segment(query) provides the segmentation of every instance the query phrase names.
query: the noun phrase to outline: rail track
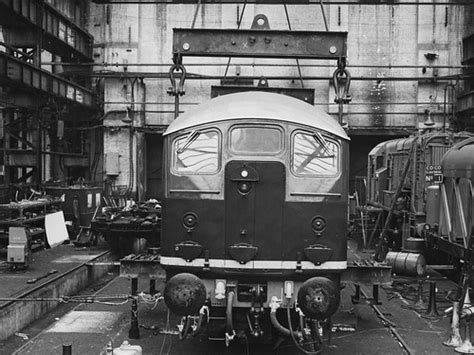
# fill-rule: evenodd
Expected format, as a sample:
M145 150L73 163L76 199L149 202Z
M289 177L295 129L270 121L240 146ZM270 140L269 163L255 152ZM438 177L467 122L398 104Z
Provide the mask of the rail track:
M5 326L0 327L0 340L3 340L14 334L34 321L42 317L56 307L60 301L57 295L63 295L67 296L75 294L108 272L116 258L110 250L106 250L88 260L56 274L52 277L42 279L39 277L37 285L32 285L19 292L0 298L0 318ZM95 262L103 263L103 265L94 265Z

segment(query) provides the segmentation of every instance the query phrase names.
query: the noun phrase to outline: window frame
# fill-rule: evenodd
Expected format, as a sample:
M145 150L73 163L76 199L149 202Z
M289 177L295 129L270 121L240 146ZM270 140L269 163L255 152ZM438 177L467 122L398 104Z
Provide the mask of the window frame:
M342 146L340 141L333 136L324 131L316 130L311 131L303 129L296 129L291 133L290 142L290 152L289 150L290 158L289 160L290 164L289 171L295 176L301 178L336 178L341 175L342 157ZM336 145L337 149L337 169L336 173L332 174L324 174L326 175L309 173L304 174L296 172L294 168L295 166L294 162L295 154L295 139L296 135L301 134L305 134L311 136L316 132L317 132L326 140Z
M200 134L204 133L213 132L217 133L218 142L217 143L217 169L212 172L185 172L179 171L175 169L177 153L175 147L176 142L182 138L186 139L187 136L192 133L193 130L191 130L173 137L169 146L171 150L170 159L170 171L173 175L178 176L192 176L211 175L215 175L219 174L222 168L222 131L214 127L209 128L196 129Z
M273 156L278 156L282 154L285 150L285 140L286 135L285 130L282 126L277 124L263 123L236 123L229 127L227 135L227 148L229 153L235 156L243 156L247 157L262 156L266 157ZM278 151L266 152L252 152L238 151L233 149L232 144L232 132L237 128L263 128L277 130L280 134L280 148Z

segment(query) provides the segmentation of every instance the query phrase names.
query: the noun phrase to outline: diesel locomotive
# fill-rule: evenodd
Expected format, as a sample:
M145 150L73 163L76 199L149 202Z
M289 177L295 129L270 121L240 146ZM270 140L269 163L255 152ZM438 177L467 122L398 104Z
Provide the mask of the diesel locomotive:
M383 221L387 221L384 232L386 245L394 250L403 250L409 252L424 252L428 213L427 204L433 198L429 196L435 187L443 183L443 175L441 161L448 150L456 144L470 138L474 134L467 132L431 131L410 137L391 140L380 143L370 151L368 158L367 189L366 199L368 206L373 207L372 211L378 211L380 218L374 218L373 231L378 231L383 228ZM392 217L388 217L389 213Z
M471 253L473 248L474 218L474 136L456 144L444 155L441 164L443 175L442 184L430 186L427 191L426 216L426 224L425 229L429 245L445 253L460 259L464 259L469 271L468 276L472 266Z
M283 336L294 338L319 335L321 324L337 310L340 300L340 276L347 266L346 247L348 192L349 139L343 128L328 114L298 99L279 94L253 91L220 96L187 111L172 122L164 134L164 194L162 203L161 264L166 273L165 302L169 309L182 317L180 335L216 331L209 336L224 338L228 344L236 335L270 341Z

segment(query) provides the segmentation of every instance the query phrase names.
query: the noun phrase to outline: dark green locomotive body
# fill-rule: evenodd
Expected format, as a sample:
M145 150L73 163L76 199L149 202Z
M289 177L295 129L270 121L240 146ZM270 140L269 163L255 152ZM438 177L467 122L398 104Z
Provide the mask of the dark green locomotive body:
M214 305L224 305L226 301L222 295L222 289L234 288L237 296L232 305L246 307L252 304L251 290L262 289L261 303L267 308L273 297L281 298L284 293L296 294L306 280L316 276L323 276L333 283L337 301L328 308L334 313L339 301L338 276L347 268L346 243L348 192L348 137L335 120L325 113L299 100L276 94L251 92L222 96L203 104L179 117L165 132L165 180L162 213L161 248L161 263L168 277L189 273L198 277L205 287L205 297ZM173 310L173 301L168 299L167 304Z

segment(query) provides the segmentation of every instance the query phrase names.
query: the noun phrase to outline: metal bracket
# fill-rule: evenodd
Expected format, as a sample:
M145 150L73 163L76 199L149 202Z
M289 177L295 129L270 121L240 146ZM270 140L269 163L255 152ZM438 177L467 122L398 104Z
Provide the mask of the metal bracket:
M385 285L389 284L392 280L391 272L393 267L380 263L369 260L362 260L360 261L352 261L355 263L353 265L349 265L345 271L341 276L341 282L349 282L369 284L376 284Z
M283 94L294 97L313 105L315 96L314 89L293 88L283 87L276 87L248 86L232 85L234 86L226 85L221 86L211 86L211 97L215 97L238 92L250 91L273 92Z
M342 58L347 57L347 32L298 31L294 31L255 29L246 30L236 29L194 29L174 28L173 33L173 56L176 58L180 56L225 57L279 58L331 59L346 62Z
M366 297L365 298L368 304L376 305L380 305L381 303L379 299L379 289L380 285L378 284L372 284L372 298ZM360 302L361 290L361 286L358 284L354 284L355 288L355 292L354 295L351 295L351 300L353 304L359 304Z
M120 277L126 277L137 278L142 275L145 275L151 278L156 279L165 279L166 277L164 269L161 266L159 260L160 260L158 255L139 254L137 255L131 254L127 256L120 260Z

